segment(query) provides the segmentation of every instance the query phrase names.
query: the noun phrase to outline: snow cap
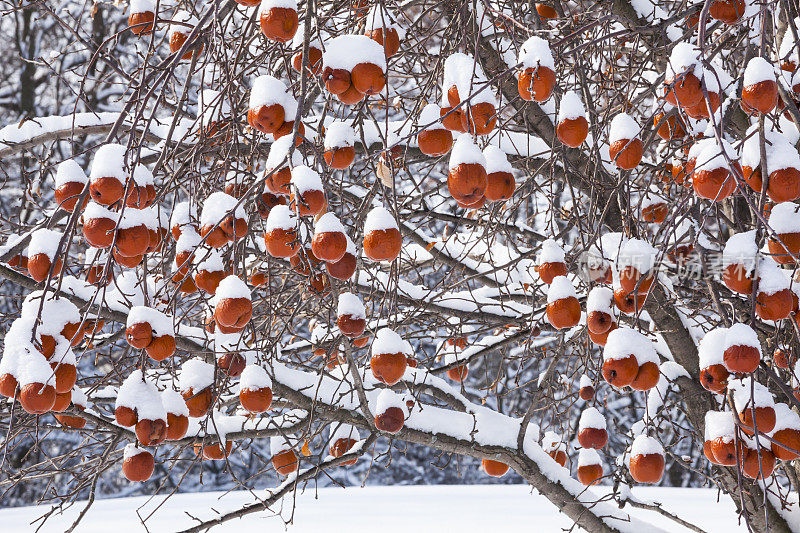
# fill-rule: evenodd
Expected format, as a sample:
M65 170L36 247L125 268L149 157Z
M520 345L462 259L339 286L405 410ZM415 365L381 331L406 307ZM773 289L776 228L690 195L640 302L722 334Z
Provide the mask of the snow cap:
M363 303L359 297L356 294L345 292L339 295L337 307L337 316L349 315L355 318L366 319L366 311Z
M729 411L714 411L712 410L705 413L705 424L704 439L707 441L712 441L718 438L722 438L724 442L730 442L733 440L735 431L735 423L733 413Z
M345 228L335 214L331 212L325 212L315 223L314 230L315 234L328 233L346 233Z
M578 432L588 428L606 430L607 426L606 419L596 407L588 407L582 411L579 421Z
M449 169L452 170L462 164L478 164L485 168L487 167L487 160L484 154L473 141L469 135L461 135L455 140L450 154L449 163Z
M549 238L542 242L538 257L538 265L542 265L546 263L565 263L565 253L562 247L552 238Z
M555 276L547 291L547 303L550 304L560 300L572 297L577 299L577 295L574 287L571 281L565 276Z
M293 140L291 135L284 135L273 142L265 164L266 171L268 173L275 169L281 169L290 166L294 167L302 164L302 157L298 150L293 151L290 165L287 159Z
M356 134L351 124L341 121L334 121L325 126L325 131L324 146L325 150L343 147L354 147L356 140Z
M393 215L384 206L377 206L370 210L366 217L363 230L365 235L375 231L393 229L399 229L398 225Z
M295 116L297 111L297 102L283 81L269 75L262 75L255 78L250 94L249 101L249 109L255 109L261 106L279 105L283 107L286 118L291 118Z
M293 167L291 173L292 176L290 182L292 187L297 189L297 192L302 195L304 192L311 191L324 191L323 185L320 177L318 173L309 167L304 165Z
M619 113L612 120L609 127L609 144L612 144L617 141L622 140L629 140L637 138L641 129L634 119L625 113Z
M390 328L382 328L376 333L371 346L371 352L373 356L377 355L399 353L407 353L407 344L400 335Z
M376 65L386 74L386 60L384 48L370 37L363 35L352 35L348 34L336 37L327 42L322 58L323 66L335 69L342 69L350 71L357 65L361 63L368 63Z
M718 327L707 332L698 345L699 368L702 370L712 365L724 364L724 352L726 348L726 340L728 328Z
M576 91L567 91L561 98L559 110L557 118L557 124L564 120L573 120L582 117L586 117L586 111L582 99Z
M601 286L597 286L589 291L586 304L587 314L596 311L604 312L612 316L613 316L613 300L614 302L613 292L610 287Z
M402 397L390 389L382 389L377 398L375 411L376 415L380 415L387 411L390 408L395 407L400 408L403 412L405 417L407 417L408 413L406 404Z
M251 391L270 388L272 387L272 381L266 371L261 365L251 364L246 366L241 375L240 382L241 390L251 390Z
M421 111L418 118L418 123L420 126L424 126L424 131L444 130L445 128L441 121L441 107L434 103L428 103Z
M732 235L727 241L723 250L723 268L733 265L742 265L748 274L752 273L756 263L756 259L758 255L758 248L755 240L756 236L756 229L751 231L743 232Z
M84 171L76 161L71 158L60 163L57 168L56 174L54 179L56 189L67 183L79 183L84 184L88 182L88 178Z
M180 393L176 391L169 385L166 389L161 392L161 397L162 403L168 415L171 414L178 416L184 416L189 417L189 409Z
M620 326L609 333L603 353L603 361L624 359L631 355L635 357L640 366L647 362L654 362L658 363L658 356L651 340L641 333L631 328L624 326Z
M124 183L127 178L125 171L125 159L127 151L127 147L121 144L109 143L98 148L93 157L90 170L90 178L94 180L105 177L117 178L120 182Z
M535 68L538 66L547 67L555 72L555 62L551 50L547 41L537 36L532 36L522 44L518 55L517 62L522 64L522 68Z
M774 407L775 403L773 395L766 386L756 381L751 377L746 377L740 380L736 379L729 380L728 389L733 392L734 405L739 413L743 413L747 408L754 407Z
M28 246L28 256L31 257L38 254L45 254L52 262L56 259L59 243L63 237L63 233L45 228L41 228L32 232Z
M600 456L596 450L592 448L582 448L579 450L578 461L578 467L587 466L601 465L601 467L603 463Z
M225 299L236 299L243 298L249 300L253 299L252 298L251 290L242 279L235 275L229 275L220 282L218 286L213 300L214 306Z
M645 434L641 434L635 438L631 446L630 455L631 457L657 454L658 455L664 455L664 449L660 442L656 439Z
M181 367L179 381L180 389L184 392L190 389L195 393L212 385L214 381L214 366L197 357L187 360Z
M743 77L743 86L747 87L766 80L775 81L776 79L774 66L763 57L755 56L750 59L745 69Z
M275 229L292 230L297 227L297 217L288 205L280 204L272 208L268 216L266 224L266 232L270 232Z

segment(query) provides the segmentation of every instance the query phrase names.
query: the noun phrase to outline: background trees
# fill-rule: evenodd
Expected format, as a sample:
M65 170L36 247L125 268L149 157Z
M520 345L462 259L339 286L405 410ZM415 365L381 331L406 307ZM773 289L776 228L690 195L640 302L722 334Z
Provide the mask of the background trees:
M588 530L616 529L627 515L575 481L610 483L624 504L627 483L659 481L679 486L716 485L731 495L752 530L789 530L798 507L793 466L795 310L793 270L797 252L793 201L800 197L794 71L797 65L796 5L733 1L637 3L574 2L532 6L515 2L265 2L257 7L230 2L111 5L9 5L0 27L17 50L3 61L3 226L4 386L3 490L16 501L70 501L99 494L185 490L206 486L248 487L279 478L271 501L311 479L398 481L476 476L478 458L488 473L522 477ZM129 478L149 479L144 486L120 482L120 462ZM390 467L387 472L368 467L361 454Z

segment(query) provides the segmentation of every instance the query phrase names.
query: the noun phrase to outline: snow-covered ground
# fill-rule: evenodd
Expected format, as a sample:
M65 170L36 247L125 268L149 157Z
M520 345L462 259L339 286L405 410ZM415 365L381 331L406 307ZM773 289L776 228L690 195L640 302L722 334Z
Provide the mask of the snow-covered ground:
M284 530L283 522L274 513L280 513L287 520L292 519L292 506L296 504L292 523L286 531L293 533L346 531L350 533L381 531L379 533L419 531L460 532L483 532L496 530L558 532L572 523L543 497L531 493L529 487L509 485L483 486L419 486L324 488L316 492L312 489L284 500L281 507L228 522L212 530L242 533ZM173 496L159 508L163 498L149 499L145 497L104 500L97 501L76 531L80 533L124 533L146 531L140 522L140 517L147 517L158 507L155 513L147 519L147 529L153 533L178 531L196 523L190 516L207 519L253 501L253 497L247 492L222 493L213 492ZM659 502L682 518L697 525L710 533L746 531L744 526L738 524L731 499L723 495L718 504L716 491L704 489L688 489L637 487L633 492L638 498ZM44 507L9 508L0 512L0 530L14 532L34 531L35 527L31 523L48 510ZM77 504L61 515L54 515L39 532L62 532L70 526L82 507ZM636 516L669 531L684 532L689 530L651 511L631 510Z

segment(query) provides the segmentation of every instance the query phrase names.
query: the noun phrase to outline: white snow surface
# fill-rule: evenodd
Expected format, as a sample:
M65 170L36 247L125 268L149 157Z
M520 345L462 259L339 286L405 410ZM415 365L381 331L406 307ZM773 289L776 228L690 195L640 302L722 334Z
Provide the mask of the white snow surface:
M145 453L150 453L146 448L140 447L135 443L129 443L124 447L123 454L123 460L126 460L137 455Z
M329 434L329 441L332 446L338 439L352 439L358 441L361 437L357 428L347 424L340 424L335 426L332 426Z
M721 138L721 146L713 139L709 139L713 142L707 143L703 143L697 154L696 152L695 172L701 171L712 171L721 168L729 168L728 161L734 162L737 161L738 155L729 142ZM696 145L701 143L695 143Z
M765 257L761 259L758 271L758 291L767 295L771 295L782 290L790 288L790 281L785 271L781 269L771 257Z
M755 230L734 234L728 239L723 250L723 268L733 264L742 265L748 274L752 272L755 267L758 250L755 240L756 234Z
M140 164L133 168L132 174L132 178L136 185L141 186L153 185L155 183L155 179L153 174L151 170L143 164Z
M800 430L800 415L789 407L786 403L775 403L774 408L776 419L776 423L771 433L773 435L778 431L785 429L795 429Z
M192 252L200 245L201 237L194 229L194 227L184 227L179 238L176 242L176 253L187 252Z
M126 206L119 219L117 225L118 229L127 229L140 226L151 227L155 224L154 213L151 209L138 209Z
M583 448L579 450L579 455L577 463L577 467L585 466L598 465L602 465L603 462L599 454L596 449L590 448Z
M777 234L796 233L800 232L800 206L792 202L781 202L772 207L768 220L768 224Z
M292 135L285 135L272 143L270 150L265 163L265 167L268 172L275 169L281 169L287 166L287 157L292 144ZM298 166L302 164L302 156L298 150L293 150L291 161L291 166Z
M198 271L215 272L219 272L225 270L225 264L222 255L216 250L204 247L199 250L197 250L193 256L193 262L196 266Z
M189 416L189 409L180 393L173 389L172 386L168 386L161 393L161 400L166 412L169 414L178 415ZM73 403L74 401L74 392L73 394Z
M236 299L243 298L249 300L253 299L252 298L251 290L242 279L235 275L229 275L220 282L215 293L213 300L213 305L216 305L224 299Z
M425 126L424 131L429 131L446 129L441 122L441 107L434 103L428 103L421 111L417 121L420 126Z
M297 11L297 4L296 0L263 0L260 4L258 10L259 14L265 11L267 11L273 8L285 8L292 9Z
M151 12L155 13L156 9L156 0L130 0L129 7L129 14Z
M170 216L170 227L182 226L186 224L190 224L193 220L197 220L197 206L194 202L190 204L188 201L182 201L175 205L175 207Z
M705 430L704 437L706 441L712 441L718 438L723 437L726 442L732 441L735 430L735 420L732 412L728 411L708 411L705 416Z
M71 400L72 404L76 406L83 407L84 409L88 407L88 399L86 393L81 388L76 386L72 389L71 394Z
M480 64L470 55L462 53L453 53L445 59L442 86L442 106L449 107L447 92L453 86L457 87L460 100L465 101L468 97L471 105L482 103L488 103L497 108L498 102L494 93Z
M119 113L113 112L87 113L78 113L61 116L51 116L37 117L33 120L26 120L8 125L0 129L0 144L11 145L27 141L41 135L61 130L70 130L75 129L76 135L80 134L80 129L93 126L113 124L119 117Z
M405 402L402 397L390 389L383 389L378 395L374 407L374 413L378 415L382 414L390 408L395 407L400 408L406 417L408 416L408 410Z
M679 42L674 46L666 67L666 79L669 79L688 70L692 69L694 73L699 79L702 75L701 65L698 59L700 52L696 45L686 42Z
M542 242L538 257L538 266L547 263L565 263L565 253L562 247L553 239L549 238Z
M775 403L774 398L772 394L767 387L757 381L753 381L752 377L746 377L740 380L738 379L730 379L728 385L728 390L733 392L734 405L740 414L747 408L752 406L757 407L774 407Z
M376 3L370 10L365 19L365 31L370 31L375 29L388 28L396 30L401 40L405 37L405 31L395 20L388 10L382 8L382 3Z
M511 173L513 172L513 168L506 155L501 149L493 145L488 145L483 151L486 161L486 168L487 174L498 172L504 172Z
M37 329L38 334L47 334L58 338L65 325L69 323L80 323L82 314L77 306L66 298L54 296L53 292L48 292L42 309L41 318L39 313L43 292L35 291L26 296L22 306L21 317L28 320L40 318L41 322ZM13 323L22 325L17 319Z
M238 219L247 219L247 213L243 204L239 202L236 198L221 191L215 191L208 196L203 202L203 206L200 218L200 226L215 226L231 213Z
M135 306L130 309L127 317L126 328L139 323L149 323L152 329L154 337L158 336L167 335L174 336L174 327L172 317L168 316L159 310L150 307L142 306Z
M653 268L658 251L649 243L643 240L633 238L627 240L623 245L616 259L616 268L619 273L628 267L633 267L642 275L648 274Z
M55 386L55 375L49 363L41 353L31 347L17 353L17 361L16 376L21 388L29 384L42 384Z
M736 346L754 347L758 349L759 354L761 354L761 344L755 331L748 324L738 323L729 327L726 332L724 344L724 349L726 350L731 347Z

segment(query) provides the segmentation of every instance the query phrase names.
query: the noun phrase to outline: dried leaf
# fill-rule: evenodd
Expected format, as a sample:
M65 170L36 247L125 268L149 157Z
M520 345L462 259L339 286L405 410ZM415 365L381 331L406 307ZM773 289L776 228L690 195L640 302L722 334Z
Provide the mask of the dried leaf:
M382 184L386 187L393 188L393 178L392 173L390 168L383 163L383 161L379 161L377 167L377 174Z
M301 449L301 452L303 456L307 457L311 455L311 453L309 445L307 439L305 439L303 445Z

